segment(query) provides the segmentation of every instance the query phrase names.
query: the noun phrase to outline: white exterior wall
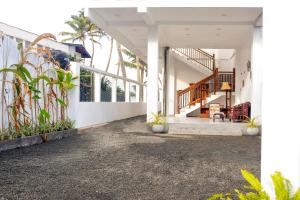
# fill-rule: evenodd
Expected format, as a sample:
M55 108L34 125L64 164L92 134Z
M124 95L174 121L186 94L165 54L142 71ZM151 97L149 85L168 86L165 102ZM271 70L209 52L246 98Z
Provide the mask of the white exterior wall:
M119 102L115 103L109 102L80 102L78 106L76 118L76 127L80 128L108 122L124 119L136 116L145 115L146 113L146 103L141 102L139 103L129 103Z
M248 60L251 61L251 49L252 41L247 41L241 48L237 49L236 54L236 80L235 85L236 83L235 94L235 104L243 103L248 101L250 102L251 101L251 97L252 85L250 77L250 72L247 71L247 64ZM244 80L244 86L241 85Z
M201 80L207 76L198 71L192 68L183 62L173 57L173 63L175 67L176 73L176 91L178 90L182 90L188 87L189 87L189 83L195 83Z
M190 82L191 83L195 83L201 80L207 76L198 71L194 69L185 63L176 58L175 55L170 52L169 55L168 59L167 74L167 115L171 116L175 114L176 108L177 103L176 94L178 90L182 90L188 87Z
M236 65L236 50L234 49L202 49L205 51L211 54L211 55L214 54L215 56L216 61L215 62L216 66L219 70L220 71L232 71L233 69Z
M142 102L80 102L80 87L76 87L69 92L70 105L68 112L71 119L76 121L74 125L78 128L86 127L99 124L128 118L136 116L145 115L146 113L146 103ZM71 70L75 77L80 75L80 64L78 64L73 62L71 66ZM74 80L74 84L79 85L79 79Z
M300 187L300 133L299 118L300 108L298 105L300 101L299 88L299 78L300 70L298 62L299 53L297 44L300 44L299 29L299 24L300 14L298 1L292 1L287 5L285 1L272 1L264 9L264 23L268 26L264 26L263 35L263 75L262 116L263 125L262 144L261 179L264 186L268 191L273 191L271 187L271 180L270 176L276 171L281 171L284 177L288 178L291 182L294 189ZM280 98L280 95L285 95L284 98ZM287 102L284 100L290 100Z
M0 34L1 32L12 37L20 39L24 41L33 42L38 36L38 35L21 29L8 25L4 23L0 22ZM56 41L47 39L44 39L38 43L41 45L49 47L56 50L60 50L67 53L71 52L71 50L68 45L66 45Z

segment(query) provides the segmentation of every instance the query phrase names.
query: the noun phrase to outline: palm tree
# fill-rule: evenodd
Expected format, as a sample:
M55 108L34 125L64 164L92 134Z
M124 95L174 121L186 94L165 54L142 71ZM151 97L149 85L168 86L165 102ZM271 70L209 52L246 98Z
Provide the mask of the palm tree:
M132 52L125 48L123 48L122 51L128 58L128 61L123 61L124 66L131 68L133 68L137 70L137 81L143 83L144 83L144 74L146 70L147 72L147 64L136 55ZM139 88L140 95L139 100L142 101L143 101L143 86L140 86Z
M105 71L107 72L108 71L111 60L113 47L114 40L111 36L110 40L111 44L110 42L110 49L107 63Z
M90 61L90 67L93 67L93 63L95 50L95 44L97 44L101 46L100 39L104 36L106 36L106 34L102 29L98 27L93 23L92 23L90 19L84 15L84 11L82 8L78 13L78 15L73 15L71 16L71 20L66 21L65 23L70 26L73 31L74 32L61 32L60 35L65 36L67 37L61 41L64 41L62 42L70 41L73 43L77 41L79 41L86 49L86 42L87 40L91 41L92 47L92 53ZM88 92L91 96L91 101L94 96L93 90L94 80L93 73L89 72L86 73L90 74L91 78L85 77L90 80L90 85L86 85L86 83L84 87L88 89L86 90L90 90L92 91Z
M61 41L65 42L70 41L73 43L77 41L79 41L86 49L86 41L89 40L92 42L92 52L90 64L91 68L93 66L93 62L95 46L95 43L101 45L100 40L103 36L106 36L105 32L100 28L98 28L95 24L91 22L89 18L84 15L84 11L83 9L78 12L78 15L73 15L71 16L71 20L66 21L65 23L70 26L71 29L73 29L73 32L60 32L60 35L65 36L67 37Z

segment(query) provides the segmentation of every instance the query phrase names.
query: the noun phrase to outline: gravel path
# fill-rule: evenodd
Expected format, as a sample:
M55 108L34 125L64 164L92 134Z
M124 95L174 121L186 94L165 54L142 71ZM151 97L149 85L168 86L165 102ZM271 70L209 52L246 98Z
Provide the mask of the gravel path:
M154 135L145 128L144 116L130 119L114 122L101 127L84 130L81 134L72 136L59 141L53 141L48 143L0 153L0 199L76 199L80 200L89 199L111 200L128 199L132 200L145 199L164 200L173 199L180 200L205 199L213 193L231 190L245 183L240 174L240 168L248 169L256 175L260 175L260 137L201 136L189 135Z

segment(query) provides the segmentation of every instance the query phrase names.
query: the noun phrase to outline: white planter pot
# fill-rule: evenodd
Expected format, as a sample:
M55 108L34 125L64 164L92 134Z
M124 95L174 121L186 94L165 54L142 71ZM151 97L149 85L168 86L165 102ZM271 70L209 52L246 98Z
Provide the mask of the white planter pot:
M154 124L152 127L152 131L155 133L161 133L166 132L166 126L164 125L160 125Z
M247 134L250 135L258 135L259 131L259 129L257 128L247 128Z

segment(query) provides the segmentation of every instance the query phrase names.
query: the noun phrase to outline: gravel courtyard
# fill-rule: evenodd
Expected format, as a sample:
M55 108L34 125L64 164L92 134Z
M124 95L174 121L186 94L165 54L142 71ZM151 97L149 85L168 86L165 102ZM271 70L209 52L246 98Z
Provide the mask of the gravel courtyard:
M58 141L54 141L21 149L17 149L0 153L0 200L13 199L74 199L83 200L87 199L116 200L122 199L137 200L151 199L156 200L188 200L205 199L213 193L229 191L245 183L240 174L240 168L246 169L258 176L260 172L260 137L205 136L189 135L154 135L146 129L144 116L110 123L104 126L83 130L77 135Z

